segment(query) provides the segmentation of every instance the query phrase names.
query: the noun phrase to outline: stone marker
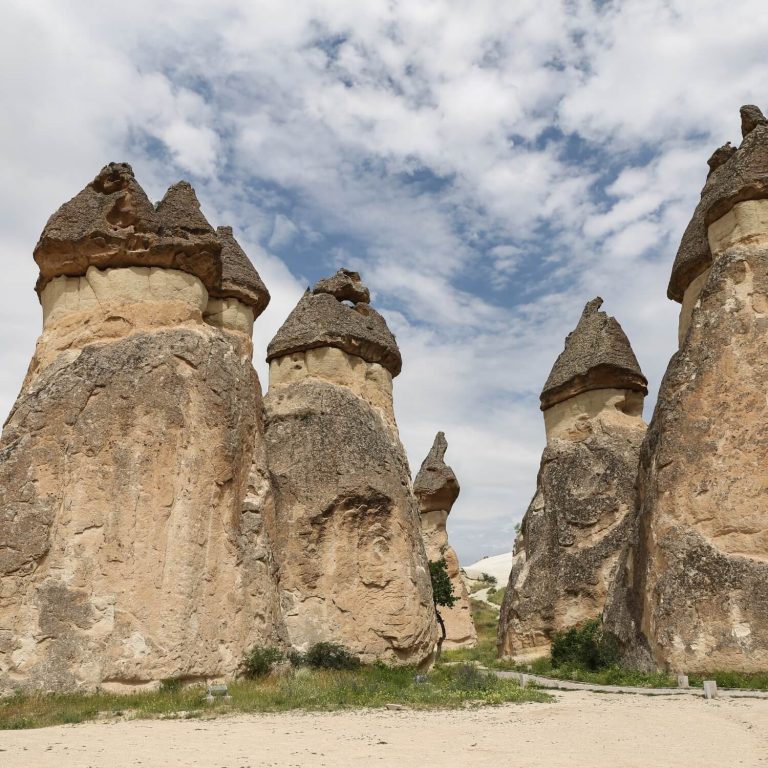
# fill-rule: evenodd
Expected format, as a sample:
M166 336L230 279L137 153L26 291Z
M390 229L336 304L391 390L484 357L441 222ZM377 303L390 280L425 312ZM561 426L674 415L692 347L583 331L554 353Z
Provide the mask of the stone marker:
M716 681L709 680L703 682L704 696L707 699L714 699L718 697L718 692L717 685Z
M689 688L689 679L687 675L678 675L677 680L678 688L682 688L687 689Z
M601 310L602 298L588 302L574 331L569 335L540 396L548 442L540 463L536 492L523 519L499 623L498 644L500 654L522 661L549 654L553 633L600 616L618 556L629 535L638 455L646 427L641 417L647 383L625 334L617 321Z

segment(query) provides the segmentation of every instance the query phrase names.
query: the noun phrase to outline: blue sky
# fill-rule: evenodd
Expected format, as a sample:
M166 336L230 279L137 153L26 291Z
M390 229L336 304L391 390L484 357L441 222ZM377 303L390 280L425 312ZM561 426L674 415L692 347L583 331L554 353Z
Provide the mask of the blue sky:
M506 550L533 491L544 434L537 394L585 302L598 294L628 333L654 394L675 343L677 307L664 297L672 259L705 177L707 156L721 143L739 140L738 106L764 98L766 19L763 0L746 0L726 6L719 0L626 0L622 2L447 0L308 0L133 1L129 6L73 0L6 0L0 9L3 173L0 248L6 292L0 325L4 364L0 369L0 408L7 414L19 388L41 324L31 250L48 216L111 160L128 160L153 200L180 177L192 181L213 225L231 224L274 296L271 306L257 323L255 363L266 386L263 350L306 286L343 265L360 270L401 343L405 369L395 385L396 413L414 473L439 428L448 434L449 458L464 488L450 520L450 535L464 562Z

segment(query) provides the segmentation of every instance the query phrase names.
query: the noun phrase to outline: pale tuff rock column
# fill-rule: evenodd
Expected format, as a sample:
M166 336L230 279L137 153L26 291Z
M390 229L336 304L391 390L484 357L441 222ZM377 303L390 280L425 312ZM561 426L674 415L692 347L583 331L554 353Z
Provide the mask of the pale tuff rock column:
M669 296L682 303L685 318L680 348L670 361L642 452L638 480L639 509L636 534L607 610L606 625L621 639L627 664L662 668L682 673L718 670L761 671L768 669L768 406L765 392L768 379L768 123L755 106L742 108L743 142L737 150L727 145L714 154L699 204L681 242L669 285Z
M452 608L441 607L440 612L446 627L446 637L443 648L474 647L477 642L477 635L471 614L468 593L462 577L458 557L449 543L446 525L448 516L460 492L460 487L454 471L443 461L448 445L443 432L439 432L414 481L413 488L420 507L421 529L427 556L430 561L446 560L447 569L457 601Z
M388 662L417 663L430 657L437 635L429 574L406 455L400 442L392 408L392 378L401 372L399 349L384 320L369 304L369 295L356 273L343 270L307 291L269 346L270 384L266 399L268 459L273 478L277 510L277 554L280 565L281 602L291 643L302 650L319 641L341 643L368 662L379 658Z
M630 534L638 456L646 427L641 414L648 385L620 323L600 310L602 298L587 303L576 329L567 337L564 350L555 363L541 395L547 439L540 466L536 493L523 519L510 578L500 616L498 643L500 655L529 659L549 654L553 633L600 616L620 552Z
M271 513L263 439L260 387L250 361L251 341L246 328L221 330L203 321L213 295L229 297L235 286L223 282L234 240L217 235L205 219L190 185L175 184L156 208L149 202L128 165L112 164L50 219L33 254L41 270L38 288L44 313L44 329L21 393L6 424L0 445L0 691L21 688L51 690L109 688L120 690L170 677L203 678L235 673L247 647L281 640L275 569L265 531ZM252 267L239 299L252 318L267 304L267 290L252 292L258 277Z

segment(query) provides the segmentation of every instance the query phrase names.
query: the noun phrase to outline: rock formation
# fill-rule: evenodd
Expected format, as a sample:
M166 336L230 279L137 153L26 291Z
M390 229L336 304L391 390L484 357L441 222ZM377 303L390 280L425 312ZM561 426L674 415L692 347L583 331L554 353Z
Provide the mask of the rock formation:
M299 649L321 640L341 643L365 659L417 664L431 655L437 636L426 557L420 534L418 508L410 486L410 473L393 414L392 380L401 370L399 349L383 318L368 303L368 293L356 273L342 270L335 277L319 282L313 291L307 291L268 347L271 383L265 400L269 465L274 482L277 514L276 545L280 568L281 603L291 643Z
M632 513L638 456L646 426L641 417L647 385L625 333L614 318L599 310L603 299L597 298L587 304L575 330L569 335L541 393L547 440L540 464L536 493L523 519L508 586L500 616L498 640L499 654L524 659L546 655L550 651L552 634L600 615L620 551L626 542Z
M669 363L640 460L636 530L607 607L606 626L621 640L627 664L686 672L720 670L763 671L768 668L768 448L766 437L768 410L765 388L768 373L768 122L755 106L741 109L743 140L738 150L723 148L717 152L692 219L685 232L672 271L668 295L681 303L680 347Z
M446 526L448 516L460 492L460 486L452 469L443 461L448 445L443 432L439 432L414 481L413 488L420 507L421 530L428 559L433 562L444 558L457 601L452 608L439 608L446 630L445 649L461 647L475 647L477 640L477 635L471 613L467 589L462 577L458 557L449 543Z
M171 677L191 679L233 674L249 646L283 641L274 564L269 543L274 517L263 435L260 387L251 363L251 327L270 297L228 228L214 231L203 216L193 189L184 182L171 187L157 208L150 203L127 164L111 164L48 221L33 255L41 270L38 285L45 325L20 395L5 426L0 445L0 692L15 688L50 690L106 688L121 690Z

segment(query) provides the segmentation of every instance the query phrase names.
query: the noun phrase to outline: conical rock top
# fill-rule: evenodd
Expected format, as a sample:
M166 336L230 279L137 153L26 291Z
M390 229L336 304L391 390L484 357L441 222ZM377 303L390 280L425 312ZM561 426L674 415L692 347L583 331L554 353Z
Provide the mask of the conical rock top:
M585 391L608 388L629 389L647 394L647 383L626 335L615 318L600 310L603 300L598 297L586 304L578 324L566 339L564 351L558 357L550 373L540 397L542 410Z
M320 282L313 292L307 291L269 344L267 360L319 347L334 347L362 358L368 362L380 364L395 377L401 372L402 360L396 340L382 316L367 303L359 302L351 306L330 292L326 292L325 287L333 278L329 278ZM339 291L340 295L345 296L347 291Z
M83 276L91 265L100 269L134 267L158 267L182 270L198 277L209 290L217 286L221 276L220 243L199 209L194 192L189 185L181 184L171 188L157 211L135 178L131 166L126 163L110 163L77 195L58 209L48 221L35 248L34 258L40 269L37 289L40 294L52 279L63 276Z
M748 105L741 108L741 125L744 139L736 151L724 144L709 160L710 171L702 191L700 200L684 233L674 263L667 292L670 299L681 302L686 289L692 281L712 265L712 256L708 239L708 226L729 212L738 202L768 198L768 121L757 107Z
M213 229L201 210L201 206L194 189L189 182L182 180L170 186L163 198L157 206L157 214L163 226L177 233L190 233L206 235L213 235Z
M743 105L740 109L742 138L745 138L750 133L759 125L764 125L768 123L760 108L754 105Z
M223 226L217 228L217 235L221 244L222 275L220 287L210 293L217 298L236 298L251 307L256 318L266 309L270 299L270 295L258 272L235 238L231 227Z
M421 512L426 512L434 510L444 510L449 513L459 495L460 487L456 476L451 467L444 462L444 458L448 445L445 435L442 431L437 433L432 448L422 464L413 484L414 493L418 499Z

